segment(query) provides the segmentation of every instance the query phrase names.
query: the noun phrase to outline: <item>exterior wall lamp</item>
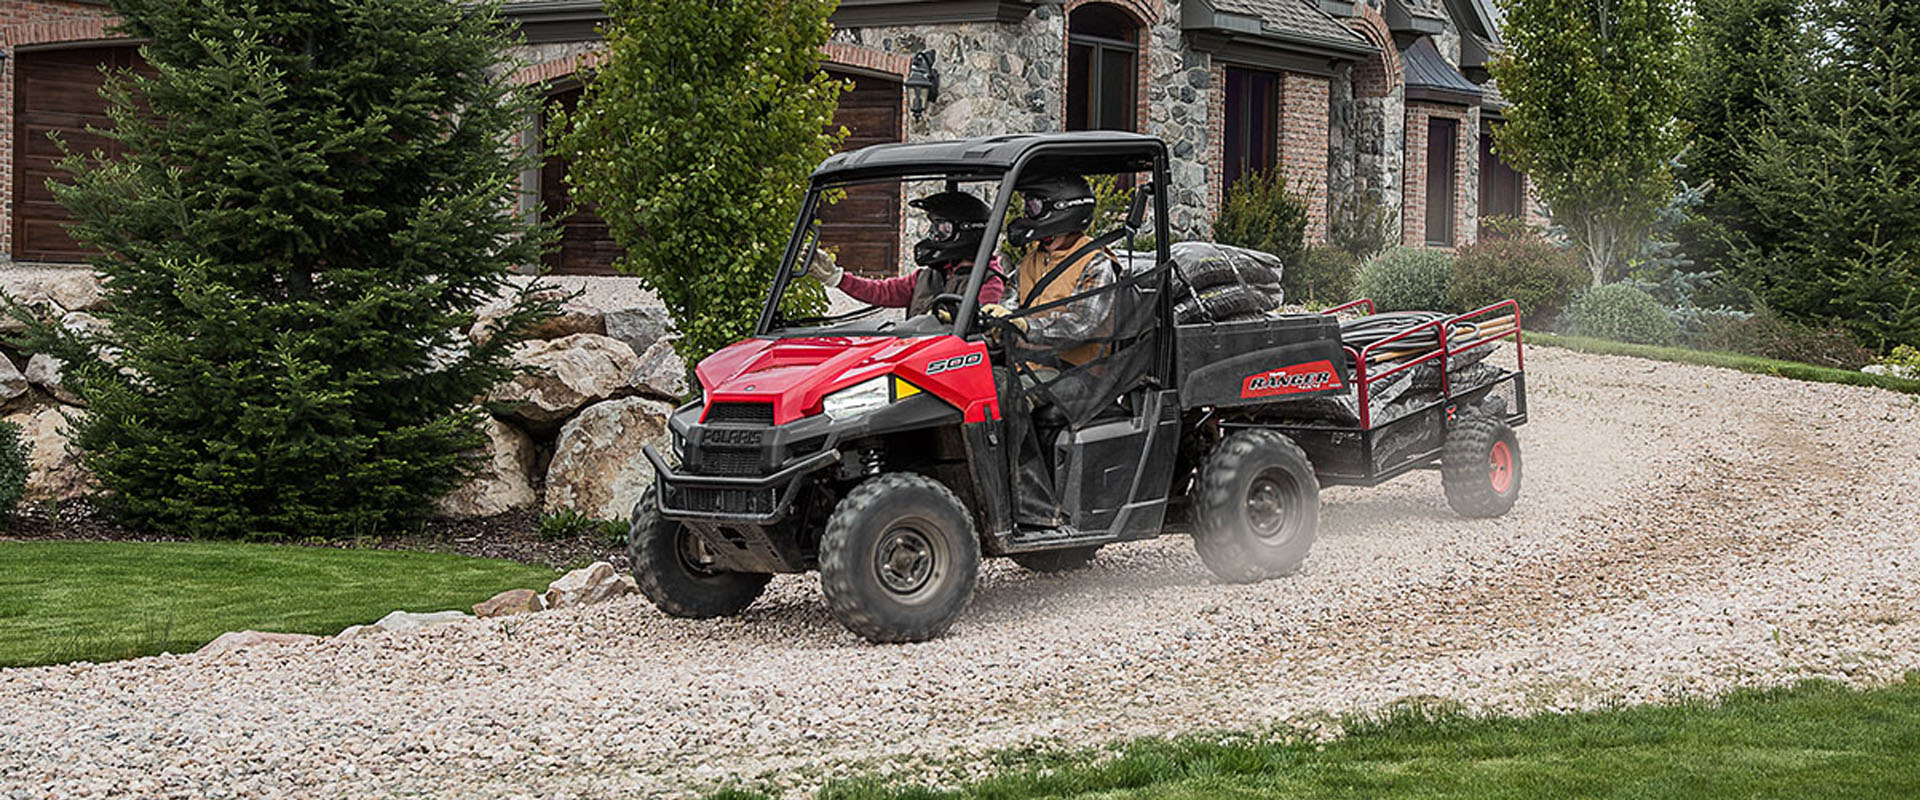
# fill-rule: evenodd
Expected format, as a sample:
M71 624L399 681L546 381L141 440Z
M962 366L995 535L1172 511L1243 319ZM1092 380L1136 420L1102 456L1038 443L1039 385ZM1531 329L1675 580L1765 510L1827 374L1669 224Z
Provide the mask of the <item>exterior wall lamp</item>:
M913 56L904 84L909 109L916 120L921 119L930 103L939 101L940 74L935 69L935 53L931 50L923 50Z

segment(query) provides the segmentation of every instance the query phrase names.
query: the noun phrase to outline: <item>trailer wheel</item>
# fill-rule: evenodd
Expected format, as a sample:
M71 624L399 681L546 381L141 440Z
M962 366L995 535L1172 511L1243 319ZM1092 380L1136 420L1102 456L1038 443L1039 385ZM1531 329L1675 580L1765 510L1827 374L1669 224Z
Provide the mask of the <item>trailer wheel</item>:
M1465 518L1492 518L1506 514L1517 500L1521 489L1522 467L1520 447L1513 429L1497 417L1476 414L1463 417L1448 434L1442 454L1442 479L1444 492L1452 509Z
M870 478L849 492L836 506L822 535L819 551L821 586L830 613L850 630L875 643L918 642L938 637L953 624L970 600L982 556L969 511L947 487L929 477L912 473L887 473Z
M656 487L647 489L631 515L628 549L634 579L641 593L663 612L674 617L703 619L737 615L759 597L771 579L771 574L733 572L714 568L714 558L697 536L682 524L660 518Z
M1085 567L1094 557L1101 546L1096 546L1018 553L1009 556L1014 562L1031 571L1043 573L1052 573L1076 570Z
M1194 536L1196 549L1203 562L1224 582L1247 583L1297 572L1307 555L1317 532L1318 482L1312 465L1303 451L1286 436L1269 430L1248 430L1232 434L1216 447L1203 466L1194 505L1198 522Z

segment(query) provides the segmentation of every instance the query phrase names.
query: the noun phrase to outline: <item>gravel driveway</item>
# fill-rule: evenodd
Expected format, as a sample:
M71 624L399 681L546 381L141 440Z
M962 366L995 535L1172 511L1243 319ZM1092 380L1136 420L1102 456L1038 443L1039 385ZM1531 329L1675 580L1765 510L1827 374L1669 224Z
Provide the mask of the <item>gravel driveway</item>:
M919 646L868 647L828 618L811 579L783 578L741 620L670 621L640 600L386 636L207 657L166 656L105 665L0 670L0 797L413 797L619 797L690 792L729 777L773 776L798 789L845 771L915 769L932 760L957 768L993 749L1052 743L1087 744L1146 734L1308 722L1421 694L1503 709L1582 707L1826 676L1867 683L1920 667L1920 401L1900 394L1541 348L1528 353L1535 422L1521 430L1528 467L1522 503L1505 519L1467 522L1448 513L1434 473L1418 473L1376 490L1329 489L1318 543L1303 575L1253 586L1215 586L1183 538L1106 549L1087 572L1042 577L998 561L987 566L972 608L948 638Z

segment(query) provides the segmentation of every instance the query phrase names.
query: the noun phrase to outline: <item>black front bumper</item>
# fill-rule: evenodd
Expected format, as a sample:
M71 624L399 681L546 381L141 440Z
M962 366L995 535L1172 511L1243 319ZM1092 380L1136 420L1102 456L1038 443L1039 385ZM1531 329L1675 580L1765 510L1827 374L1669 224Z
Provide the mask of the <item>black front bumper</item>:
M642 449L656 471L659 486L660 512L664 518L685 522L717 522L759 525L775 524L787 517L806 476L839 463L842 455L836 448L806 456L769 475L756 477L700 475L675 472L650 444Z

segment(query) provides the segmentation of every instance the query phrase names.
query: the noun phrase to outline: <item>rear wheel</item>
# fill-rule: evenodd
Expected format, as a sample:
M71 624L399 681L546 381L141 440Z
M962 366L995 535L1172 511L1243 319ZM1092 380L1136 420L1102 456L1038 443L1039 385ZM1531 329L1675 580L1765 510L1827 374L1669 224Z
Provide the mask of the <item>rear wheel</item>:
M1101 546L1093 546L1043 551L1016 553L1009 556L1014 562L1031 571L1045 573L1063 572L1084 568L1094 557Z
M948 488L931 478L913 473L887 473L868 479L846 495L835 508L822 535L819 558L822 589L829 611L848 629L875 643L917 642L936 638L950 628L970 600L982 556L969 512Z
M1461 516L1472 518L1498 517L1508 512L1517 500L1521 487L1522 467L1520 447L1514 429L1498 418L1477 414L1461 419L1448 434L1442 456L1443 489L1450 505Z
M660 518L655 488L647 489L631 516L628 549L633 575L639 589L657 608L671 616L687 618L713 618L738 614L758 598L772 578L771 574L731 572L718 568L714 556L698 536L682 524Z
M1198 524L1194 534L1196 549L1203 562L1223 581L1246 583L1297 572L1310 550L1317 529L1318 483L1311 463L1301 449L1284 435L1268 430L1249 430L1231 434L1216 448L1203 465L1194 504Z

